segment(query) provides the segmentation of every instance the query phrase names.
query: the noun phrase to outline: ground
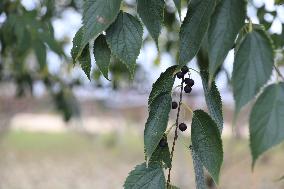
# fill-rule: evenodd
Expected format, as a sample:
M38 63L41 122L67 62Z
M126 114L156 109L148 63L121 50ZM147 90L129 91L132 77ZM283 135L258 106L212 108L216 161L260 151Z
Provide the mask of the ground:
M5 133L1 138L0 147L0 189L68 189L72 188L77 189L117 189L122 188L123 183L129 171L137 164L143 162L143 138L140 132L134 130L130 127L127 132L121 133L112 133L97 135L70 132L53 134L18 132L13 131ZM224 139L224 146L225 156L221 174L220 189L284 189L284 181L275 181L284 174L284 158L283 154L284 146L279 146L270 151L257 162L253 173L251 169L251 158L247 139L235 140L237 139ZM181 137L177 145L177 152L174 157L173 180L174 184L182 188L194 188L194 179L191 160L189 150L184 146L189 143L189 139L185 137Z

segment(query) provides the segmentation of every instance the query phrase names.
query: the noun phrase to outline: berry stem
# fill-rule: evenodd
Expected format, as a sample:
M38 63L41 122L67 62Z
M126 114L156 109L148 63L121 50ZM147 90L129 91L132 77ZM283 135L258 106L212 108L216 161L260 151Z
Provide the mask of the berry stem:
M200 74L200 71L195 70L197 69L190 68L189 69L194 71L199 74Z
M182 102L182 94L183 90L184 78L182 78L180 92L180 97L179 101L177 114L175 126L176 126L175 131L174 140L172 146L170 158L171 164L172 164L173 156L175 148L176 141L178 138L178 125L180 113ZM171 178L171 172L172 166L169 169L167 183L167 188L169 187Z
M274 69L276 70L278 77L280 77L283 81L284 79L284 77L277 66L274 65Z

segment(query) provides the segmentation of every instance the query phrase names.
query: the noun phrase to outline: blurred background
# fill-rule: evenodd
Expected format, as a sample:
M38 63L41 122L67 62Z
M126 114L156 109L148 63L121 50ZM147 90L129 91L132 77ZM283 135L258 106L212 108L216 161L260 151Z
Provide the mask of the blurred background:
M0 0L0 189L92 189L96 188L105 189L123 188L123 184L128 173L136 165L144 161L143 148L143 130L148 115L147 108L147 100L152 84L167 67L176 63L178 33L180 22L172 0L166 0L165 21L160 40L160 53L145 28L143 37L144 43L137 62L138 66L134 80L130 80L128 72L122 63L113 58L110 68L110 81L105 80L93 62L92 81L88 80L79 66L71 63L70 51L72 46L72 38L81 25L81 20L83 1L79 0ZM275 181L284 174L284 144L278 146L267 153L260 159L252 173L248 137L248 115L251 105L247 106L241 113L234 128L232 126L234 110L234 104L230 84L234 51L230 52L223 66L218 73L216 81L223 100L224 124L224 160L219 188L226 189L284 189L284 181ZM254 23L264 25L271 35L275 45L276 63L284 71L280 65L284 65L284 7L279 0L256 0L248 2L248 15ZM173 165L173 182L181 188L194 188L194 176L190 153L187 147L190 142L189 133L185 133L179 138ZM192 94L186 96L184 101L194 109L206 108L200 76L193 71L191 75L196 82ZM136 16L136 0L124 0L121 8ZM182 110L182 120L190 125L191 115L186 110ZM182 4L182 19L186 13L186 0ZM188 66L197 70L196 60L192 60ZM212 181L208 178L207 185L214 189ZM172 111L169 125L173 124L174 114ZM274 72L271 82L276 80ZM177 100L176 94L172 97Z

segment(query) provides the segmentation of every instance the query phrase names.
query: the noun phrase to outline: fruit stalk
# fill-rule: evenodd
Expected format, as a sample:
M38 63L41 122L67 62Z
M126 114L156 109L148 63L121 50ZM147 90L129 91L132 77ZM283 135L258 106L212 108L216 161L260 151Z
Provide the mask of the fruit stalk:
M178 138L178 127L179 123L178 125L179 120L180 112L182 101L182 94L184 89L183 88L184 81L184 77L182 77L181 85L180 96L178 106L178 108L176 120L176 125L174 138L172 146L170 158L170 160L172 165L173 156L175 148L176 141ZM169 187L171 178L171 172L172 166L170 167L169 168L167 183L167 188Z

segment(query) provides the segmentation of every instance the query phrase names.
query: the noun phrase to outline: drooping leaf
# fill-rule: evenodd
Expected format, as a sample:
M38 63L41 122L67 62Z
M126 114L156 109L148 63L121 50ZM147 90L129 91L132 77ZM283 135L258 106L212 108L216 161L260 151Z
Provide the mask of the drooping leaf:
M73 62L73 64L75 64L77 60L77 59L80 55L81 54L80 50L85 48L82 45L82 41L84 30L84 29L82 26L77 32L74 37L72 42L73 44L73 46L71 50L71 54Z
M154 163L164 163L166 168L170 168L171 166L171 161L169 148L168 143L166 146L162 147L158 145L151 157L149 161L149 164ZM165 140L167 140L166 137L165 138L164 136Z
M222 142L219 130L217 124L213 120L208 114L201 110L196 110L193 114L191 130L191 135L192 147L195 152L199 158L203 165L208 171L211 175L215 182L218 183L219 181L219 176L220 170L223 160L223 153Z
M162 73L155 83L153 84L151 92L149 96L148 105L150 106L155 99L162 94L166 93L170 94L171 93L174 82L175 79L174 74L176 70L177 66L170 66L166 71Z
M203 85L204 94L207 106L210 114L215 122L216 122L219 129L220 133L222 133L223 125L222 103L220 93L214 81L213 84L212 82L210 89L209 86L209 80L208 73L205 71L200 71Z
M42 42L38 40L34 40L33 43L35 53L36 57L41 69L43 69L46 65L46 47Z
M149 160L154 152L163 136L163 135L166 130L169 117L169 113L171 109L171 103L172 99L170 94L163 94L158 97L153 101L149 107L149 115L145 126L144 135L144 145L146 152L146 156L147 156Z
M59 44L54 37L50 32L41 32L40 34L39 32L39 37L42 41L46 43L50 49L59 55L64 55L64 53L62 49Z
M251 112L249 124L250 132L250 146L253 159L253 166L259 156L270 148L278 144L284 140L284 129L283 125L284 121L284 83L282 82L277 84L273 84L267 87L257 100Z
M138 0L137 3L137 11L140 17L147 28L150 34L156 43L156 44L158 48L158 40L161 30L163 19L164 10L165 6L165 2L162 0Z
M106 39L104 35L101 35L95 40L94 44L93 51L96 63L96 64L106 79L108 79L108 73L110 61L111 56L111 52L107 44Z
M140 51L142 44L143 27L138 19L127 13L120 12L115 22L111 25L107 31L106 39L112 53L113 54L123 62L127 67L133 78L134 74L134 73L136 65L136 60L140 52Z
M89 42L91 40L95 38L102 32L105 30L113 23L119 12L121 3L122 0L86 0L84 3L83 20L83 24L84 30L82 38L82 41L76 57L74 58L76 59L79 57L84 48Z
M255 29L246 35L241 44L236 54L235 59L233 70L232 79L233 90L236 106L236 113L238 113L242 107L248 103L258 93L260 89L268 80L272 72L274 61L273 54L273 50L269 39L264 31Z
M173 0L176 7L177 8L180 19L181 21L181 0Z
M83 71L84 71L89 80L90 80L91 64L91 60L89 48L89 43L83 50L81 54L78 59L79 62Z
M205 183L205 179L203 166L201 161L200 160L198 156L194 151L193 149L192 151L192 155L191 153L192 157L193 163L194 168L195 176L196 189L205 189L207 188Z
M147 167L145 162L143 164L136 166L134 170L130 172L124 184L124 188L127 189L165 189L165 179L163 170L160 164L152 164Z
M210 82L213 81L214 76L217 71L224 61L228 53L232 48L237 35L241 28L244 24L246 15L246 0L222 0L216 7L214 14L212 16L211 22L208 33L209 53L209 58L210 62L209 67L210 78Z
M215 7L216 1L217 0L192 0L189 4L187 14L182 24L179 36L180 36L180 41L179 52L180 50L179 59L179 63L180 67L184 66L186 64L191 60L192 60L197 53L200 48L203 39L208 29L209 23L210 23L210 19Z

